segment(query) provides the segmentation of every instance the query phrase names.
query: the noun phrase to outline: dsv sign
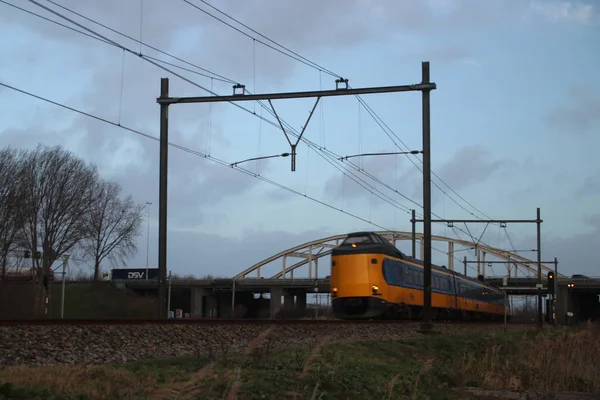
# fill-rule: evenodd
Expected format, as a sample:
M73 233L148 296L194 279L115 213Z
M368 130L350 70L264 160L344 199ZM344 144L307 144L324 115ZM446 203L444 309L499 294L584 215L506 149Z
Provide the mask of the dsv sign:
M158 279L159 275L158 269L147 269L149 270L141 269L113 269L111 271L112 279L115 280L153 280Z

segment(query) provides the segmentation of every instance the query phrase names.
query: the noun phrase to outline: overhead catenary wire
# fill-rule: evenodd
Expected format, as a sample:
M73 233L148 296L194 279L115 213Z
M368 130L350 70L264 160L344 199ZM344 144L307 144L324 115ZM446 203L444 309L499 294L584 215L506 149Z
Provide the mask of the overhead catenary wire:
M57 3L52 0L47 0L48 2L113 32L154 50L206 72L215 76L204 74L152 57L138 53L137 55L194 73L221 81L227 83L236 83L236 81L230 79L173 55L141 41L108 26L83 15ZM317 64L303 57L284 46L272 40L249 27L211 5L203 1L206 4L222 13L257 34L296 55L295 59L329 74L336 77L340 77L340 75L336 74ZM366 102L363 98L356 94L356 97L363 105L368 112L375 120L378 125L387 133L386 128L408 149L408 147L385 123ZM186 0L182 0L185 2L216 19L222 22L243 34L277 51L278 50L266 44L262 41L258 40L234 27L193 4ZM468 211L434 182L433 183L438 189L464 210L477 217L474 213ZM464 201L472 207L477 210L476 208L457 193L438 176L432 170L432 174L436 177ZM82 32L44 17L40 16L45 19L80 33ZM31 14L38 15L29 11L13 5L2 0L0 2L13 6ZM42 6L34 1L30 0L34 3L57 15L57 13L46 7ZM103 38L103 42L115 45L115 42ZM421 168L417 166L413 159L407 154L411 162L422 172ZM398 148L402 149L389 134L388 136ZM217 94L205 88L201 88L212 94ZM365 170L356 165L357 170ZM136 54L133 50L126 49L132 53ZM405 199L410 200L408 197L403 196ZM401 195L397 190L393 191ZM94 37L90 35L86 34L87 36ZM298 60L300 58L305 61ZM483 216L483 213L478 210Z
M285 52L248 34L212 14L201 8L188 0L182 0L182 1L217 20L249 38L253 39L267 47L282 54L294 59L295 60L310 67L323 71L336 78L340 78L342 77L330 71L323 67L321 67L309 60L290 50L268 38L236 20L235 21L270 41L292 53L292 55ZM205 2L202 2L215 9L215 7ZM230 19L234 19L226 14ZM224 13L219 10L219 12Z
M153 60L175 66L175 64L165 62L145 55L139 54L123 45L111 40L96 32L51 9L40 4L33 0L31 2L64 19L96 35L94 36L88 34L55 21L15 6L2 0L0 0L2 2L39 17L87 36L122 49L145 59L156 66L213 95L218 95L212 90L210 90L182 76L169 69L156 64ZM81 14L57 3L51 0L46 0L49 2L80 17L133 41L142 42L134 38L95 20ZM386 184L354 163L347 163L358 171L391 190L405 199L420 207L421 205L390 186ZM145 46L153 49L187 64L208 72L216 76L218 80L234 83L235 81L186 61L162 50L144 43ZM330 150L322 148L314 143L303 137L301 140L319 151L328 152L337 159L339 156ZM283 120L283 124L286 128L294 133L293 136L299 136L296 129ZM256 113L236 103L230 102L233 105L243 110L256 116ZM360 100L368 111L371 116L376 115L372 109L360 97ZM272 110L259 100L262 107L275 117L275 115ZM402 204L401 207L406 213L410 213L410 209ZM265 119L265 121L273 126L277 127L276 122ZM356 175L351 174L350 178L356 182ZM370 188L381 194L379 190L370 185ZM206 77L214 77L203 74L199 74ZM336 167L339 171L343 172L340 168ZM184 67L176 66L187 70ZM416 166L412 158L411 161ZM365 183L362 179L357 178ZM330 161L327 162L333 165ZM359 183L360 186L365 187Z
M288 52L288 54L255 38L221 19L188 0L181 0L198 10L244 35L255 40L276 51L315 69L326 73L337 78L341 78L342 76L314 62L272 39L264 35L225 12L203 0L200 0L202 3L256 34ZM355 96L369 112L374 119L386 133L384 126L391 132L393 136L408 148L395 132L388 127L385 123L360 95ZM468 205L476 211L488 219L493 219L481 211L465 199L459 194L440 177L436 173L432 171L432 175L434 176L456 195ZM483 219L472 212L466 209L436 184L434 184L441 192L452 200L465 211L476 218ZM410 154L405 155L422 173L422 169L417 166ZM399 147L391 136L388 135L394 144Z
M304 57L285 46L270 38L262 34L223 11L203 0L201 2L256 34L294 55L295 56L286 55L296 60L300 57L302 63L322 72L326 72L330 75L341 78L341 75L331 71L324 67ZM391 139L395 146L404 151L388 133L388 131L399 141L405 146L406 150L410 149L398 136L379 116L366 102L360 95L355 95L358 100L365 108L380 127L388 136ZM431 173L452 192L477 212L488 219L494 219L477 208L457 192L438 175L432 169ZM182 0L186 3L248 37L257 40L253 36L246 33L217 17L187 0ZM432 179L432 184L440 190L444 195L452 200L455 204L475 218L483 221L484 219L477 215L473 212L468 210L444 190ZM424 172L414 161L410 154L404 154L420 172ZM278 49L273 49L283 54L286 54ZM357 168L361 172L365 170L361 168ZM495 226L500 224L492 223ZM260 43L264 43L259 40Z
M2 82L0 82L0 86L7 88L20 93L57 106L79 114L113 126L130 132L151 140L159 142L160 138L154 136L137 129L113 122L105 118L78 109L16 87ZM247 169L237 166L236 165L235 170L275 186L281 189L305 198L334 210L341 212L349 216L382 229L389 232L393 231L393 229L388 228L359 216L355 214L336 207L326 202L304 194L294 189L273 180L257 174ZM231 168L231 163L179 144L168 142L168 145L179 150L201 157L226 167ZM433 247L431 248L446 255L448 253Z
M57 12L40 5L36 2L32 0L29 0L33 3L51 12L56 15L73 23L82 28L87 30L100 37L99 38L91 35L86 34L86 33L59 23L57 22L26 10L22 9L4 1L0 0L4 3L22 10L42 18L50 22L55 23L59 25L80 33L82 33L89 37L99 40L103 42L117 47L146 59L146 56L141 55L126 47L95 32L89 28L79 24L64 16ZM154 65L167 71L189 83L194 85L214 95L217 95L213 91L206 88L178 74L171 70L162 66L151 60L146 60ZM331 156L336 154L330 150L324 150L319 146L303 138L303 141L314 149L325 152L330 153ZM357 182L357 177L352 173L348 171L342 171L344 176L348 176L354 181L364 188L364 186ZM100 25L117 33L119 32L111 28L106 26L80 14L76 13L77 14L84 18ZM230 102L231 104L244 110L256 116L256 114L249 110L237 104ZM376 197L382 198L380 195L381 191L368 184L376 193L377 191ZM412 202L418 206L420 205L409 198L403 195L396 190L391 189L395 192L399 194ZM330 160L325 160L332 165L337 169L341 171L341 169L337 166ZM364 172L357 166L351 163L347 163L351 165L360 172ZM405 210L408 214L411 211L405 206L401 205L398 203L401 207L407 209ZM274 126L276 126L274 122L267 119L263 119ZM286 123L285 124L289 127L291 131L297 131L292 127ZM265 109L269 112L271 112L271 110L263 104L262 104ZM222 76L215 73L212 73L217 76ZM367 175L372 177L372 174L364 174ZM358 178L358 179L365 183L362 179ZM136 40L136 39L129 37L132 40ZM199 68L208 71L208 70L198 67ZM234 82L233 80L229 80L230 82ZM340 156L337 154L336 158ZM320 153L319 155L324 158ZM297 135L292 135L297 137ZM434 212L433 214L437 216ZM164 52L162 53L169 54ZM63 8L68 9L61 6ZM127 35L123 35L127 37ZM181 61L185 62L184 60Z
M150 63L199 88L217 97L217 93L157 63L143 55L139 54L125 46L98 33L92 29L84 26L63 15L56 11L44 6L33 0L29 1L64 19L97 36L103 43L111 45L138 56ZM339 156L328 149L330 161L318 152L324 152L319 146L302 136L301 140L313 148L327 162L343 173L349 174L350 179L364 188L364 184L368 186L372 190L378 193L377 197L385 196L408 214L410 212L410 208L392 199L350 171L343 171L339 166L335 165ZM260 117L251 110L240 105L234 102L229 103L257 117L261 118L266 122L275 127L280 127L277 123L266 118ZM117 33L119 32L101 23L73 11L72 12L78 16L112 31ZM295 128L282 119L281 121L286 128L291 132L292 136L299 137L300 135ZM267 112L274 116L273 111L262 102L260 100L259 103ZM408 197L401 194L405 199L409 200L418 205L418 204ZM69 11L71 10L61 5L60 7ZM56 22L50 19L43 18L50 22ZM30 12L28 13L38 16L37 14ZM82 32L75 29L70 29L78 32ZM360 168L355 168L360 172Z

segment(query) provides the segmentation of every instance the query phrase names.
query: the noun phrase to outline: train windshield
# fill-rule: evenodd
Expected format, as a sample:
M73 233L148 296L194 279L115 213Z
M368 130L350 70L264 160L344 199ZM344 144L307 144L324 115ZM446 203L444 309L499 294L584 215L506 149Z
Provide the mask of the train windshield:
M379 244L383 243L380 238L375 235L365 234L364 235L348 236L342 243L342 245L351 244Z

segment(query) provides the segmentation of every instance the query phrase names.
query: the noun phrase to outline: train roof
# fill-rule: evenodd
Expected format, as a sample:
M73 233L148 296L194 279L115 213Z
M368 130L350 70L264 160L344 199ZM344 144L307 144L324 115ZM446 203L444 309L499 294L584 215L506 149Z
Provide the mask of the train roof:
M341 244L333 249L331 255L356 254L367 252L381 253L389 256L398 258L422 266L424 265L423 261L414 257L408 255L399 250L394 244L377 233L370 231L358 231L349 233ZM439 266L432 263L432 270L452 274L461 279L484 286L496 289L496 287L482 281L448 269L444 266ZM360 244L360 248L355 246Z

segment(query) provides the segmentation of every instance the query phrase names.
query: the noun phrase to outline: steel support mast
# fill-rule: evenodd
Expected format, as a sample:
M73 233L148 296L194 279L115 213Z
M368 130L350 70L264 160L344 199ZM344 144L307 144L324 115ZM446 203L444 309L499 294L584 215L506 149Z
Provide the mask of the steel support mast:
M424 270L424 297L422 330L427 331L431 330L432 298L431 281L432 259L432 246L431 211L431 163L430 140L430 90L422 90L422 142L423 164L423 210L424 226L423 230L424 248L423 262ZM422 63L422 85L430 84L430 72L429 63Z
M174 104L230 102L268 100L278 122L291 148L291 170L295 172L296 160L296 148L303 135L306 128L321 97L344 96L355 95L421 91L423 108L423 160L424 166L423 173L424 213L430 222L431 217L430 136L430 91L436 89L436 84L429 80L429 62L425 60L422 64L422 80L420 84L361 88L349 88L347 79L340 78L336 80L336 89L315 91L257 94L246 94L244 85L239 84L233 85L233 94L224 96L178 97L169 97L168 89L169 83L168 78L161 78L161 96L156 100L160 107L160 172L159 197L159 317L164 318L166 314L165 298L167 250L167 218L168 122L168 106ZM293 99L296 98L316 98L316 101L303 128L295 143L291 141L271 101L278 99ZM429 255L425 264L425 280L426 284L423 319L426 324L431 322L431 227L429 222L425 222L425 253ZM242 89L241 93L236 93L236 89Z

